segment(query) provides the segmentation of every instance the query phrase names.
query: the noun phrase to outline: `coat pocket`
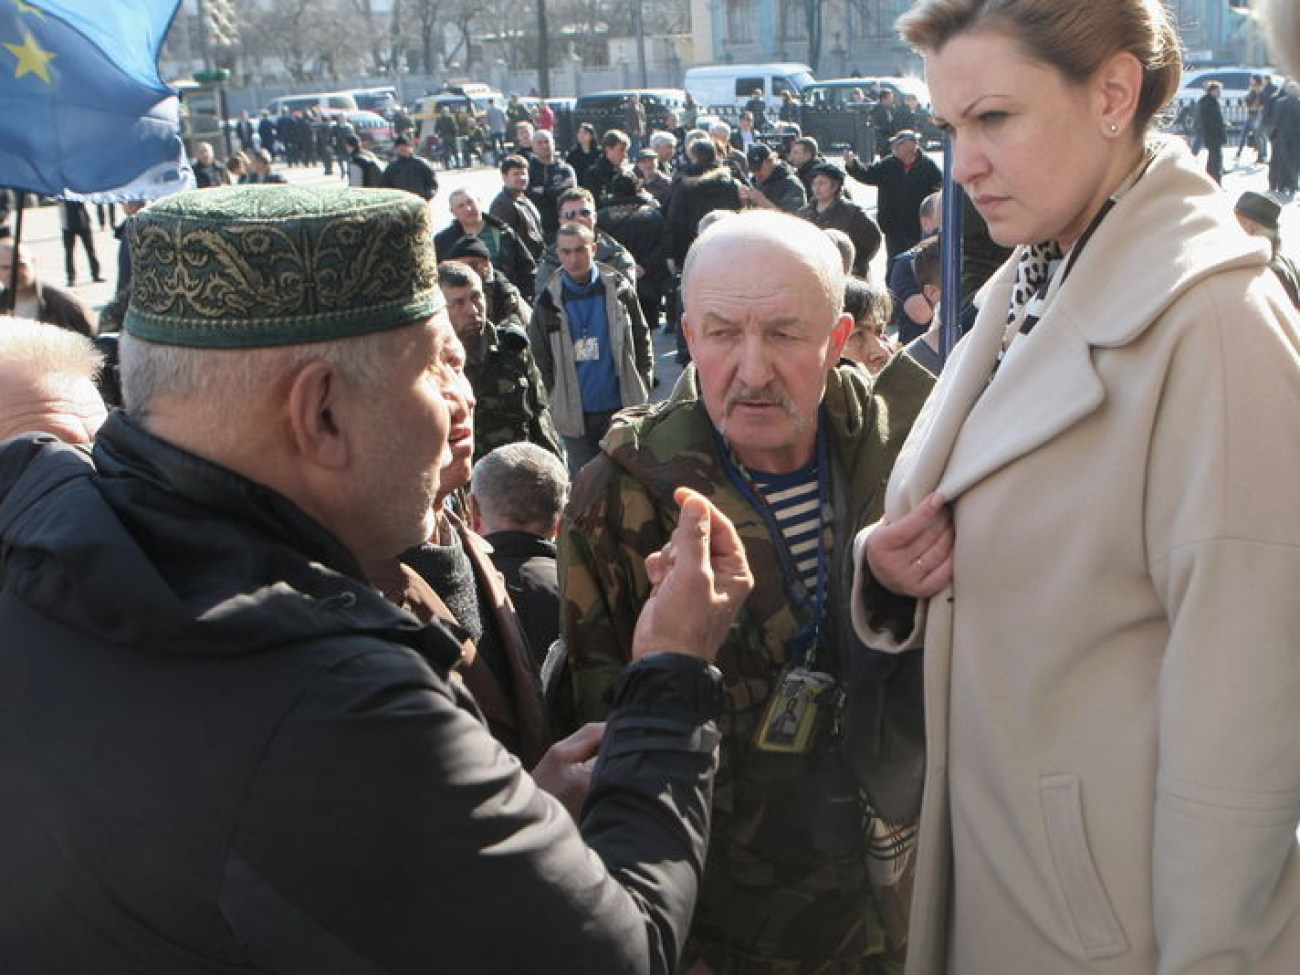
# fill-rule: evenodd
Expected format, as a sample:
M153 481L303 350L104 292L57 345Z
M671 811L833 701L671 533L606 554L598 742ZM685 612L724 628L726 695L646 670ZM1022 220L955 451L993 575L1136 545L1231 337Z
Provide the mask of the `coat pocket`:
M1112 906L1090 851L1083 819L1080 779L1076 774L1056 774L1042 777L1038 785L1048 843L1063 899L1085 957L1094 960L1118 955L1128 950L1129 944Z

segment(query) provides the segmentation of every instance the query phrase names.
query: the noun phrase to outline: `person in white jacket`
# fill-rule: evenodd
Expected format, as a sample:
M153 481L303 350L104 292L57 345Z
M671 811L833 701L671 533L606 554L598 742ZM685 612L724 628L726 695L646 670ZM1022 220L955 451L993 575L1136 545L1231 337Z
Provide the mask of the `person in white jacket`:
M881 651L924 652L927 751L908 973L1105 973L1109 975L1282 975L1300 967L1300 726L1294 707L1300 691L1300 514L1293 494L1300 477L1300 342L1295 314L1269 266L1267 246L1240 233L1230 204L1181 144L1152 137L1150 120L1179 87L1179 39L1157 0L921 0L899 21L904 37L924 54L937 123L950 135L955 175L987 222L994 241L1018 247L981 293L977 322L946 366L891 475L884 520L860 533L853 617L860 638Z

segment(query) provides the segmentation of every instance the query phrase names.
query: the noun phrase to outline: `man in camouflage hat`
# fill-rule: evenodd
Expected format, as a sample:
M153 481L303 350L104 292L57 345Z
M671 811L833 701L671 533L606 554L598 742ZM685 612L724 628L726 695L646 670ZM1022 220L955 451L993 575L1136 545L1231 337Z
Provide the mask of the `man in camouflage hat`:
M682 491L682 529L651 568L658 587L638 627L637 648L594 771L582 828L495 743L453 671L463 652L458 636L437 621L422 625L367 584L360 567L427 538L449 436L448 391L460 387L424 201L402 191L243 186L182 194L156 203L132 220L133 274L121 354L126 409L108 417L91 452L34 434L0 444L0 863L0 939L6 975L252 972L661 972L674 970L695 894L708 826L720 675L708 664L750 582L735 530L703 499ZM582 782L598 731L549 753L550 775Z
M487 318L483 285L477 273L469 265L456 261L443 261L438 268L439 282L446 300L451 324L466 350L465 370L477 402L474 412L474 457L475 461L497 447L519 441L530 441L564 459L562 440L552 420L542 379L531 353L528 336L522 328L512 324L499 328Z
M721 724L724 737L709 858L688 950L691 975L844 975L899 970L905 945L908 848L894 845L909 833L868 813L844 746L843 724L856 716L839 705L845 689L875 694L879 686L849 687L851 656L869 653L856 642L850 623L851 544L857 529L878 518L892 462L933 380L903 356L872 380L857 364L836 363L854 322L841 311L845 279L838 251L824 233L803 220L773 211L750 211L714 223L695 242L683 270L684 330L693 360L668 401L618 415L602 447L577 480L561 534L560 569L566 639L580 721L605 715L619 670L630 657L634 622L651 589L642 563L677 524L671 493L681 484L705 493L738 526L757 584L719 654L729 693ZM868 862L880 866L872 890Z

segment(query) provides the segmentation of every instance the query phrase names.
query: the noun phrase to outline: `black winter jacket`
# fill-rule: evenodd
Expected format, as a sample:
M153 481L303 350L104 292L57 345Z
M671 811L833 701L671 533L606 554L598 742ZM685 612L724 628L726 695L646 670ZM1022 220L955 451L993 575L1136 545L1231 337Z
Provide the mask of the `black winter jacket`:
M699 220L708 213L720 209L739 211L742 207L739 184L723 166L703 171L693 164L680 170L670 197L668 216L670 235L670 254L680 272L689 249L698 234Z
M496 230L500 236L498 252L493 262L494 268L519 289L526 299L532 300L534 280L537 268L535 260L525 245L510 227L497 217L485 212L482 217L486 225ZM449 225L434 236L434 245L440 260L445 260L454 245L466 233L459 221L453 218Z
M0 966L7 975L197 973L672 972L687 927L704 854L717 735L708 721L720 702L718 672L680 655L658 655L630 668L595 771L583 820L588 847L564 808L541 792L483 727L477 708L448 670L460 653L457 638L441 624L422 625L361 581L357 564L332 536L281 495L150 436L118 411L104 425L93 455L34 435L0 445L0 862Z

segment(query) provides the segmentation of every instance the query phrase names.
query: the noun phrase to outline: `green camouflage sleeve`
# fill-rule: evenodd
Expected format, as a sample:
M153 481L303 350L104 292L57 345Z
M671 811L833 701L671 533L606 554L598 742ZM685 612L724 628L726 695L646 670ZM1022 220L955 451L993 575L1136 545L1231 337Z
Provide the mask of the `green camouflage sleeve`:
M662 514L633 479L621 476L616 465L604 454L587 465L581 473L563 523L559 543L559 577L561 589L561 628L568 652L578 721L602 720L610 708L610 694L622 670L631 659L632 637L637 615L650 589L642 555L664 545L673 526L662 524Z

